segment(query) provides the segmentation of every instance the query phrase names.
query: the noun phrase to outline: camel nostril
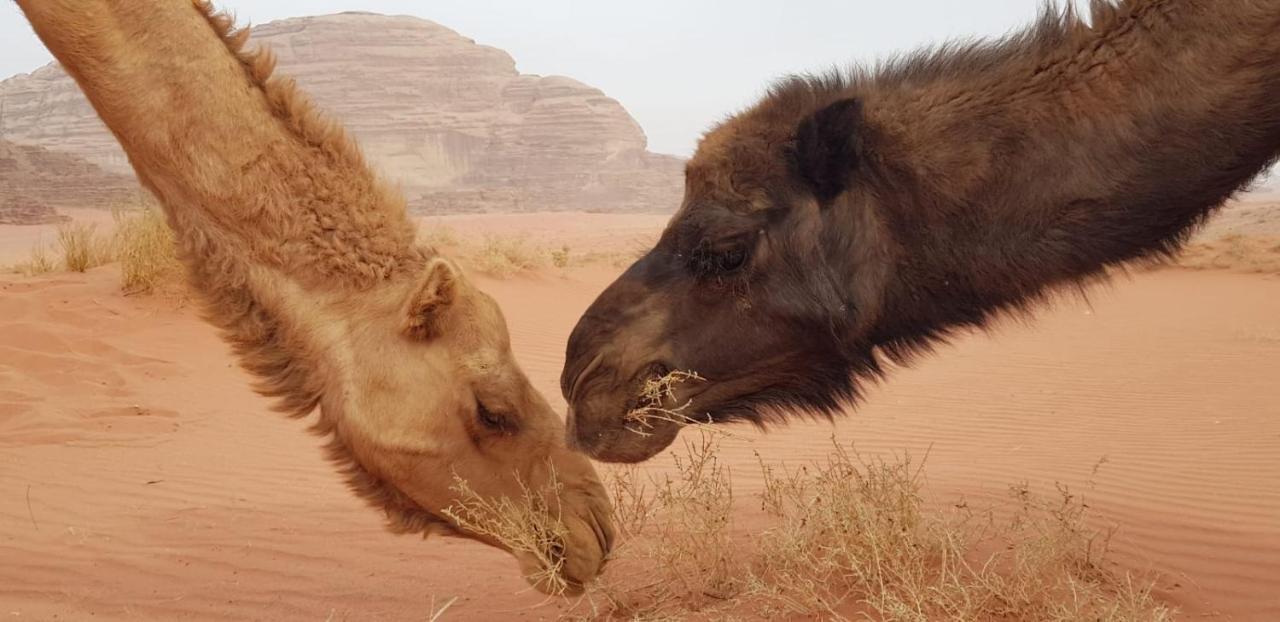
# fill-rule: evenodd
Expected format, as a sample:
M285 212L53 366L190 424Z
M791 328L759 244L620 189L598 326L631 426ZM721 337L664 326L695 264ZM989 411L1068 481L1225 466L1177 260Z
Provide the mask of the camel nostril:
M647 373L643 375L646 380L656 378L661 378L666 376L671 373L672 369L669 365L661 362L653 362L648 367Z

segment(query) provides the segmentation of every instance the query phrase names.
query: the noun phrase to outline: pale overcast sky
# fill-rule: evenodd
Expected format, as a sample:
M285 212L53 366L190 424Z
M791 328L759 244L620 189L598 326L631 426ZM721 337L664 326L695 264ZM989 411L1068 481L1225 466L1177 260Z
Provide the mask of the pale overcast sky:
M712 2L708 0L581 1L549 0L219 0L217 5L235 12L240 21L258 24L285 17L355 10L415 15L441 23L480 43L499 47L511 53L523 73L567 75L597 87L622 102L646 130L653 151L690 155L700 135L711 124L754 99L768 82L782 75L869 60L954 37L997 36L1034 19L1042 0L904 0L896 3L879 0L744 0ZM12 2L0 0L0 78L31 70L51 60Z

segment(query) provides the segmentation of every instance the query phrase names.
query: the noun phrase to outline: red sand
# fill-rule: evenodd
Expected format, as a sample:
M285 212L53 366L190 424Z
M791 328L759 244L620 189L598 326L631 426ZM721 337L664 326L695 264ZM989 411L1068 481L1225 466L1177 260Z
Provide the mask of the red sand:
M0 617L13 620L88 619L184 619L427 620L432 607L458 597L443 619L554 619L561 609L526 589L507 555L474 543L389 535L381 529L380 516L347 494L302 423L271 414L208 326L164 301L120 297L113 267L84 274L0 279ZM724 443L741 496L758 486L753 450L770 460L800 461L825 455L832 435L867 452L902 451L928 456L928 495L935 501L1002 498L1008 485L1025 481L1041 493L1060 480L1084 494L1102 526L1117 525L1116 558L1126 569L1160 571L1160 595L1182 608L1187 620L1208 614L1236 620L1280 620L1280 277L1166 271L1139 275L1093 294L1092 305L1070 299L1038 314L1034 326L1005 325L991 335L968 336L872 391L867 404L836 425L808 423ZM578 315L617 270L603 267L483 284L507 310L517 356L539 388L560 407L557 379L566 337Z

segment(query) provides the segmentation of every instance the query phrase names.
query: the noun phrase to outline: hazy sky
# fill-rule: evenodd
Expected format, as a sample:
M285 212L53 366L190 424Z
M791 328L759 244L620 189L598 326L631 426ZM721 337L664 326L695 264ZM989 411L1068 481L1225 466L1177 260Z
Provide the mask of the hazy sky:
M712 2L708 0L578 1L552 0L220 0L219 6L234 11L241 22L261 23L284 17L357 10L416 15L439 22L477 41L511 52L523 73L567 75L597 87L622 102L644 127L654 151L690 155L699 136L709 125L753 100L769 81L786 74L870 60L949 38L1000 35L1033 19L1042 0L910 0L899 2L876 0L743 0ZM12 2L0 0L0 78L31 70L51 60Z

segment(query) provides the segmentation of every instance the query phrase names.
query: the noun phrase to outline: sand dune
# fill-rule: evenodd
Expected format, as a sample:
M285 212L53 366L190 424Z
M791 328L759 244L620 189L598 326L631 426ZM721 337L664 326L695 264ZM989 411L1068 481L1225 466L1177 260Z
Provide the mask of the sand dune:
M472 543L393 536L382 531L379 516L346 493L302 423L270 413L209 326L168 300L121 297L112 266L81 275L56 274L38 278L0 277L0 560L0 616L16 620L83 619L185 619L426 620L433 607L458 597L443 619L554 619L562 609L526 588L506 555ZM928 496L935 503L1002 503L1008 486L1023 482L1042 493L1061 481L1086 498L1101 526L1116 526L1114 545L1123 568L1160 573L1159 595L1182 608L1186 620L1210 614L1233 620L1280 620L1280 383L1275 382L1280 350L1280 277L1213 272L1158 271L1140 274L1083 300L1062 300L1029 327L1010 322L988 335L969 335L872 391L865 406L836 423L801 423L763 435L744 428L722 448L744 500L759 484L753 451L770 460L802 461L826 454L832 435L867 452L927 453ZM578 315L617 270L601 265L503 281L480 279L506 309L516 353L537 386L561 408L557 379L566 337ZM654 234L657 224L584 224L573 245L606 242ZM539 236L535 215L510 227Z

